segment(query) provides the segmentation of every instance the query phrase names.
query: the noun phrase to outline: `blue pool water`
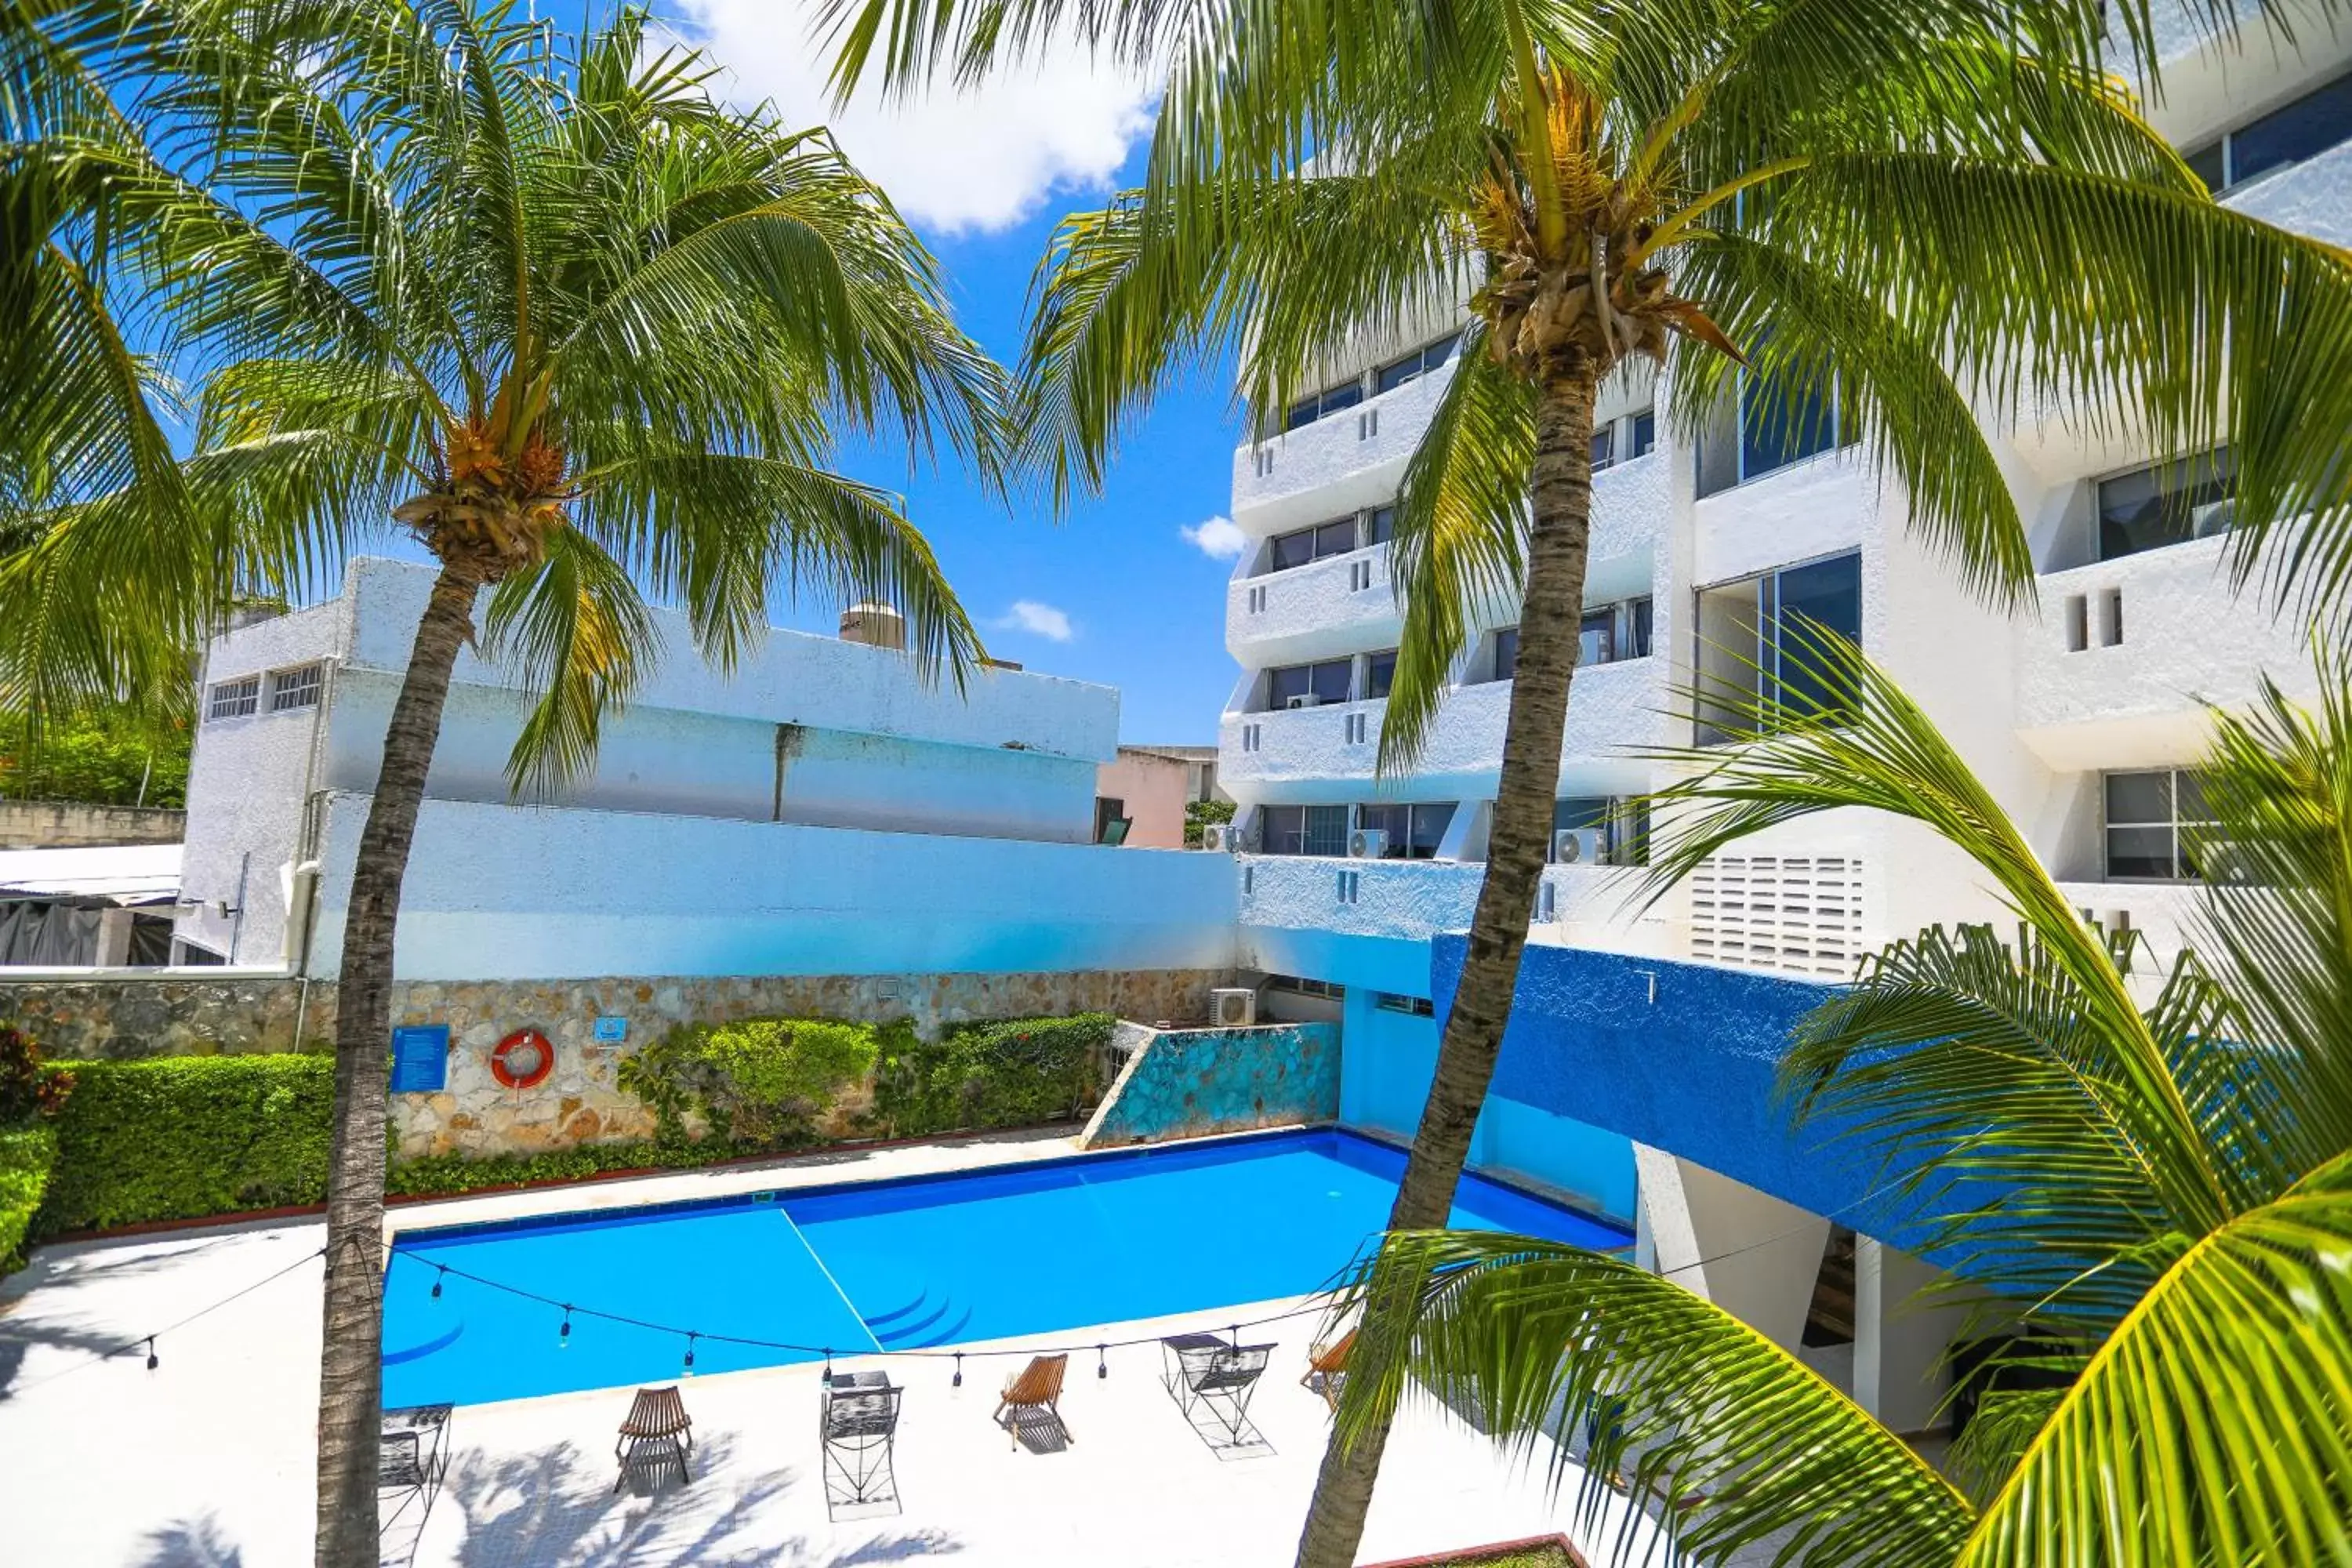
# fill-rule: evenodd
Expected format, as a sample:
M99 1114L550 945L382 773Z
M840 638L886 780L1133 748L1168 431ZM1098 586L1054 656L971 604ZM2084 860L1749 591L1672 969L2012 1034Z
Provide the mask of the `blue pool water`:
M680 1335L575 1313L568 1339L560 1336L561 1310L485 1286L463 1275L648 1323L834 1349L844 1356L1030 1335L1307 1294L1331 1282L1386 1217L1404 1162L1396 1150L1328 1130L1088 1157L957 1176L886 1182L520 1222L405 1232L398 1237L386 1277L384 1399L387 1405L486 1401L676 1379L686 1348ZM1622 1229L1474 1175L1462 1182L1451 1222L1457 1227L1512 1230L1605 1249L1631 1240ZM732 1371L815 1359L811 1353L703 1341L695 1344L695 1373Z

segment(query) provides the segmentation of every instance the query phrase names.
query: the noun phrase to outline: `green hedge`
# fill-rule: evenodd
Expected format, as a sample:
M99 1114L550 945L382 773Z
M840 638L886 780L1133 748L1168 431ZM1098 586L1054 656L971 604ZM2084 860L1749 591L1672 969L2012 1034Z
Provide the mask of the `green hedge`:
M747 1149L786 1150L815 1142L817 1123L844 1090L872 1074L885 1039L912 1038L910 1026L762 1016L714 1025L681 1025L620 1062L616 1083L653 1110L666 1142L684 1140L688 1112L698 1114L709 1131Z
M39 1125L0 1131L0 1275L19 1266L26 1236L48 1184L56 1151L55 1134L47 1126Z
M54 1121L58 1161L36 1227L36 1236L321 1202L325 1194L334 1066L325 1056L272 1054L77 1062L75 1089Z
M1015 1019L954 1027L935 1042L898 1039L877 1069L875 1112L892 1136L912 1137L953 1131L1018 1127L1064 1120L1100 1091L1097 1063L1117 1023L1112 1014L1094 1012L1066 1018Z

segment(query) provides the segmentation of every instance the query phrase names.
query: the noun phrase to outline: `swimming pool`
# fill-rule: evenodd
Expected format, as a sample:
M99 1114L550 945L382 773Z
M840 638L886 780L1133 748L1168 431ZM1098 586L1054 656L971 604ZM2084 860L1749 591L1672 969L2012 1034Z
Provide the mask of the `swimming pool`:
M384 1404L465 1404L675 1379L682 1372L686 1331L832 1348L844 1356L961 1344L1296 1297L1328 1285L1385 1219L1405 1162L1401 1152L1341 1131L1316 1131L1085 1156L963 1174L877 1182L400 1234L386 1275ZM1472 1175L1458 1191L1453 1225L1538 1235L1598 1248L1627 1245L1622 1228ZM815 1353L696 1340L694 1372L715 1373L815 1360ZM665 1327L642 1328L575 1312L563 1333L561 1302ZM478 1280L548 1298L542 1304Z

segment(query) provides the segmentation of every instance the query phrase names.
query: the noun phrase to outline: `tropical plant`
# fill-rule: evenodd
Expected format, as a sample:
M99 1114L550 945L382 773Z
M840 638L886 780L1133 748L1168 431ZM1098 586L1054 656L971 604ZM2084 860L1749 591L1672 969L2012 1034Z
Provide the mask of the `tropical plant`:
M1173 59L1143 187L1063 225L1043 268L1023 384L1030 454L1063 491L1092 483L1166 378L1239 344L1239 387L1265 429L1332 372L1339 344L1408 346L1468 300L1458 363L1405 473L1391 571L1405 616L1379 749L1383 773L1407 769L1424 742L1473 629L1517 611L1520 637L1483 879L1459 984L1391 1222L1401 1230L1443 1224L1495 1066L1550 832L1585 583L1594 408L1602 384L1636 360L1664 362L1673 426L1687 438L1731 405L1749 430L1806 433L1830 405L1970 588L2003 605L2030 599L2033 566L2014 503L1971 406L2042 406L2079 432L2125 432L2163 452L2231 444L2241 468L2235 554L2242 574L2288 519L2309 515L2285 558L2316 596L2340 601L2352 579L2352 473L2336 442L2352 355L2352 259L2219 207L2104 69L2109 16L2136 45L2150 39L2148 5L2054 0L2022 6L1983 0L1473 0L1351 5L1308 0L834 0L842 88L873 68L903 88L944 67L970 76L1070 29L1136 60ZM1352 1562L1382 1444L1370 1429L1328 1459L1298 1559L1310 1568ZM1355 1349L1359 1368L1387 1354L1386 1313L1371 1313Z
M664 1142L687 1141L692 1134L685 1121L689 1113L700 1118L704 1128L746 1148L766 1148L806 1142L842 1090L870 1077L884 1048L884 1036L908 1028L838 1020L761 1017L714 1025L681 1025L620 1062L617 1084L654 1110Z
M184 805L192 744L190 720L184 711L157 718L121 704L109 704L58 716L37 738L24 715L0 715L0 796L33 800L58 800L132 806L178 807Z
M2070 1565L2312 1564L2352 1554L2352 1435L2341 1415L2352 1350L2352 661L2324 658L2321 708L2305 712L2269 684L2250 713L2215 713L2216 741L2201 772L2215 823L2193 847L2207 868L2190 949L2136 996L2131 952L2081 918L1987 790L1918 708L1849 645L1817 637L1804 657L1853 701L1836 721L1768 715L1783 727L1726 753L1681 753L1699 772L1656 800L1671 815L1652 884L1660 889L1740 837L1812 813L1856 806L1919 822L1968 855L2018 921L2009 941L1987 927L1930 930L1892 944L1801 1024L1781 1068L1798 1125L1830 1129L1886 1194L1882 1220L1917 1227L1924 1249L2063 1387L1990 1394L1956 1450L1958 1487L1786 1351L1715 1306L1624 1261L1528 1238L1431 1232L1397 1236L1354 1283L1359 1297L1390 1285L1414 1300L1409 1353L1379 1382L1349 1380L1339 1414L1342 1440L1385 1419L1412 1380L1530 1451L1568 1415L1580 1431L1590 1521L1609 1477L1626 1473L1636 1496L1698 1500L1652 1511L1692 1561L1721 1562L1769 1538L1789 1563Z
M642 682L661 647L646 595L682 604L699 654L724 669L754 642L779 584L897 603L923 668L964 674L978 637L894 498L827 469L836 431L892 429L921 453L944 441L992 473L999 374L950 321L932 258L825 135L719 104L698 56L662 47L635 9L572 38L509 0L63 0L5 8L8 263L0 281L1 370L42 369L37 384L0 374L0 497L17 548L0 563L0 692L27 712L184 679L185 652L247 592L314 592L359 542L404 528L436 563L356 856L341 960L319 1461L319 1562L373 1563L388 991L400 888L457 654L479 635L543 691L509 763L516 788L559 788L591 764L602 719ZM194 397L194 447L176 461L155 407L183 384Z

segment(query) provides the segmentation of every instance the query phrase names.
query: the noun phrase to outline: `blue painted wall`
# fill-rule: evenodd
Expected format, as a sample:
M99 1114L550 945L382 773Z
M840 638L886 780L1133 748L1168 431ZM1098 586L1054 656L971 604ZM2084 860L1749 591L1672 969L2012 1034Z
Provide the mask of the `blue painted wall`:
M1496 1096L1670 1152L1820 1215L1831 1215L1898 1246L1917 1247L1919 1229L1873 1194L1885 1178L1858 1149L1833 1141L1836 1129L1822 1122L1794 1131L1775 1095L1775 1069L1797 1020L1832 992L1832 986L1761 973L1552 946L1528 947L1492 1091ZM1441 1014L1458 985L1466 937L1440 934L1433 942L1433 984Z

